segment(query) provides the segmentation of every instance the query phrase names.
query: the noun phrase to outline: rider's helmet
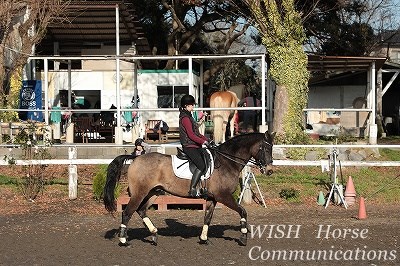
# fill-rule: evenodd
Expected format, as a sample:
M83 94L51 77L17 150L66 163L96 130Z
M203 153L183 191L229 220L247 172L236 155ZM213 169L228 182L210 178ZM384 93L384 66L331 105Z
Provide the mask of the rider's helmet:
M145 141L141 138L139 138L135 140L135 146L142 146L142 143Z
M191 95L184 95L181 99L181 107L185 107L187 105L193 105L195 104L195 100L193 96Z

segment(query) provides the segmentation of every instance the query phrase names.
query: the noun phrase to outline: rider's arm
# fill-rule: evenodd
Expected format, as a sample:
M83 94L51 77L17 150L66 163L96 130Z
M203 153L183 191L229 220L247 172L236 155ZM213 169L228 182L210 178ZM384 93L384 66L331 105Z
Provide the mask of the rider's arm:
M204 136L202 135L198 136L194 133L192 128L192 124L189 118L188 117L184 117L183 119L182 117L182 124L184 128L187 133L188 137L193 141L200 145L204 144L204 143L209 140Z

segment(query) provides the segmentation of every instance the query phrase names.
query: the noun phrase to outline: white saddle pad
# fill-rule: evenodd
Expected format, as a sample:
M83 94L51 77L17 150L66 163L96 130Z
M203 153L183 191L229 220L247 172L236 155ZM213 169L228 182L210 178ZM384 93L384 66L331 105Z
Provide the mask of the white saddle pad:
M189 161L180 159L175 155L171 155L172 159L172 165L174 173L177 177L185 179L190 179L192 178L192 174L189 168ZM211 175L214 169L214 161L212 156L209 150L206 150L210 156L211 160L210 166L207 170L205 174L201 177L201 181L202 180L208 179Z

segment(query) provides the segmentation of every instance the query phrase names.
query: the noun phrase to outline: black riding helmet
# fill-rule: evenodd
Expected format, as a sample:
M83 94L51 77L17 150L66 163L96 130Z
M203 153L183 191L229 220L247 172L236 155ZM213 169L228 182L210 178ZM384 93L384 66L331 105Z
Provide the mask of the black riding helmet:
M135 146L142 146L142 143L145 141L141 138L139 138L135 140Z
M188 105L193 105L195 104L195 100L193 96L191 95L184 95L181 99L181 107L184 107Z

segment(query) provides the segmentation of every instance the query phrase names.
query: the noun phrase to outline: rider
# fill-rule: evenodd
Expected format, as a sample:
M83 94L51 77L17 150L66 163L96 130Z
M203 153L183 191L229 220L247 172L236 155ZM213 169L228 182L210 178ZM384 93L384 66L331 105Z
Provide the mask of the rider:
M192 111L194 110L195 100L192 95L184 95L181 99L179 121L180 141L184 152L191 160L197 167L194 172L192 178L188 195L192 197L198 197L196 187L201 177L206 171L206 166L203 158L203 154L202 145L208 146L212 145L212 141L200 133L198 126L192 115Z

